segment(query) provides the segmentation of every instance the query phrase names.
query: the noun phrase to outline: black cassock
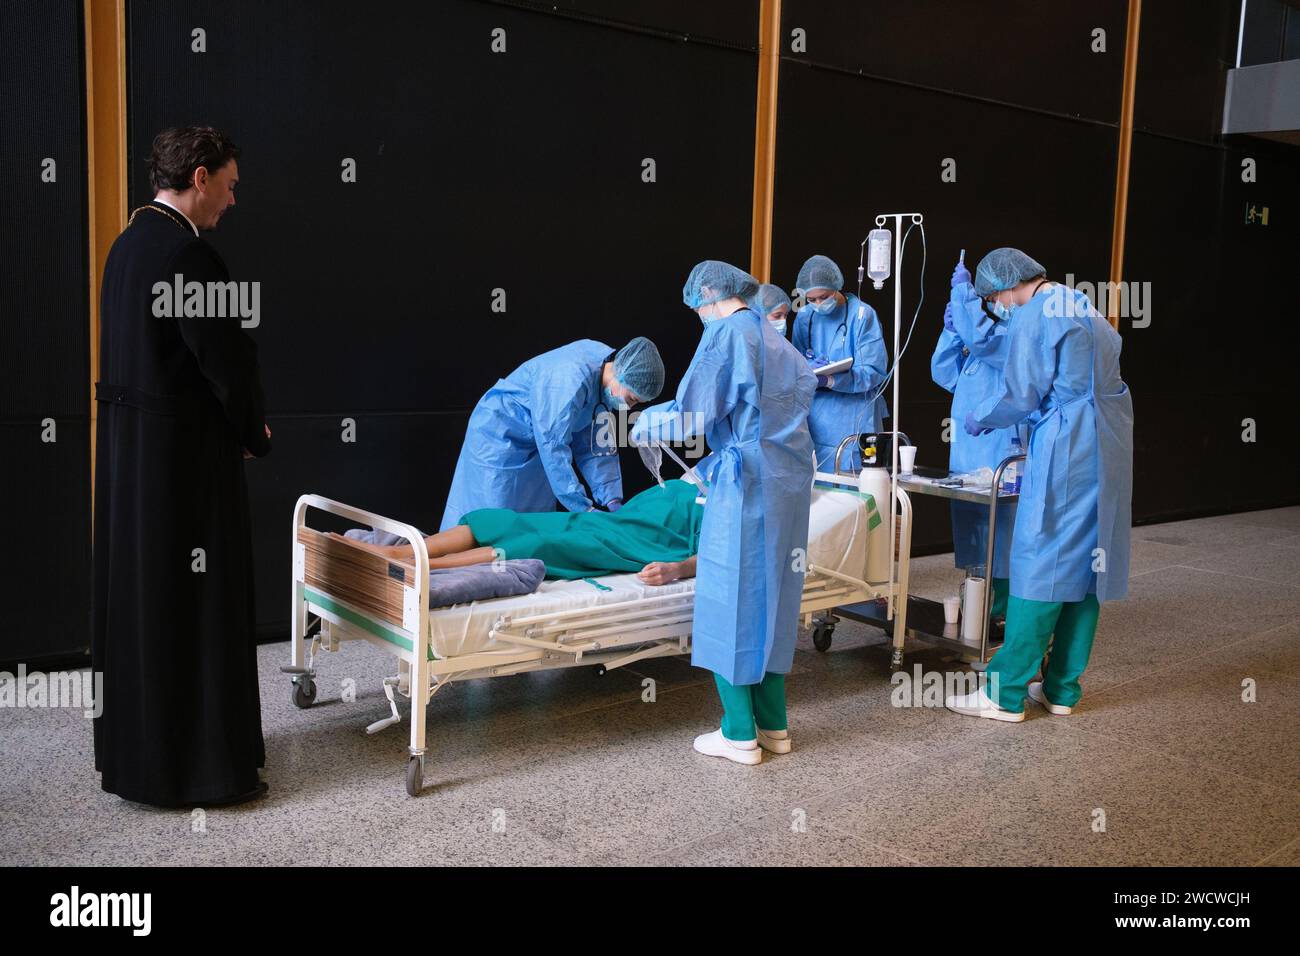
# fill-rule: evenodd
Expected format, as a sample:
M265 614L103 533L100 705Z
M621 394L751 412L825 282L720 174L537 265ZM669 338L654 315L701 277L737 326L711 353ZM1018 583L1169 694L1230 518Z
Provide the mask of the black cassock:
M156 317L154 283L229 281L227 269L215 250L196 235L178 212L158 203L139 210L111 248L103 277L95 493L93 667L104 674L102 715L94 723L96 765L105 790L136 801L163 806L215 803L254 791L265 758L256 665L251 532L242 450L259 457L269 452L256 347L237 317Z

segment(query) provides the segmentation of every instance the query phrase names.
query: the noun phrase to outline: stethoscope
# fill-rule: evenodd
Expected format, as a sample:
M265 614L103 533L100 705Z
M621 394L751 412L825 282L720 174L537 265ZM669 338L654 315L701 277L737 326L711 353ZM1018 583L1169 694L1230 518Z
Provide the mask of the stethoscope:
M842 338L846 341L847 335L847 321L851 314L849 301L847 295L844 298L844 315L839 324L832 340L832 344L828 352L834 350ZM812 341L812 320L821 317L814 306L810 320L809 333L809 342L810 348Z
M600 414L600 409L604 409L608 421L612 423L617 421L617 415L604 401L600 374L598 373L596 379L596 388L597 400L593 409L591 425L589 431L589 444L592 457L611 457L618 454L617 440L612 440L608 448L602 447L598 450L596 439Z
M589 443L592 456L597 457L610 457L618 454L616 442L611 441L608 448L603 447L604 443L598 443L596 439L598 430L602 427L599 423L600 413L596 409L604 408L610 422L616 421L616 414L601 400L597 404L593 412L592 422L589 431ZM597 448L598 444L602 446Z

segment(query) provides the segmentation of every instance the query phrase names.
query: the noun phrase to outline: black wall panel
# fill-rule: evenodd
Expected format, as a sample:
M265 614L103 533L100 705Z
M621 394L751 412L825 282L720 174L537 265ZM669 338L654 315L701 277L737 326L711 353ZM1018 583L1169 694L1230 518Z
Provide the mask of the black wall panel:
M7 537L14 545L0 575L0 597L8 617L0 635L0 664L59 656L88 647L90 595L88 296L82 4L73 0L7 0L0 8L0 203L0 418L0 501L4 505ZM54 159L54 182L42 181L43 161ZM55 441L42 441L45 419L53 420Z
M38 420L46 416L86 415L88 403L88 294L83 113L84 89L81 5L73 0L6 0L0 11L0 156L5 174L2 179L4 226L0 231L0 304L0 420ZM54 160L54 183L41 179L46 159Z
M1235 65L1240 8L1238 0L1226 0L1205 4L1190 4L1176 0L1144 0L1134 114L1136 129L1207 142L1217 141L1222 124L1226 69ZM1250 0L1249 8L1260 6L1260 0Z
M285 620L289 514L298 494L337 487L343 500L381 503L388 513L436 528L471 407L491 383L534 354L579 338L596 337L616 347L639 333L660 345L673 389L698 342L699 322L681 303L680 286L699 258L748 260L757 56L752 50L758 5L738 4L753 23L741 28L702 10L670 20L671 7L630 14L619 4L580 3L552 15L531 5L452 2L401 5L402 16L359 15L355 5L243 2L178 4L132 0L129 12L131 202L149 198L144 161L154 132L168 125L207 122L224 128L241 147L239 204L211 237L238 279L263 281L259 342L276 451L248 469L259 538L259 620L271 628ZM650 479L634 454L623 469L629 491L643 489ZM361 438L355 447L339 442L339 421L356 418ZM344 157L357 159L357 183L340 182ZM206 29L207 53L191 53L191 30ZM506 53L491 52L493 29L505 29ZM495 288L506 289L506 313L490 310ZM656 161L656 182L641 181L644 158ZM702 30L719 41L681 39ZM648 28L608 25L618 18Z
M570 14L613 25L642 28L646 30L757 50L759 23L759 0L712 0L704 4L696 0L655 0L651 4L639 0L496 0L504 5L535 9L562 14Z
M1122 322L1124 375L1134 389L1137 427L1134 514L1147 521L1283 505L1300 501L1300 485L1293 468L1300 432L1293 412L1296 376L1288 347L1294 324L1287 280L1300 257L1300 149L1255 138L1219 136L1224 71L1234 63L1240 6L1235 2L1195 5L1149 0L1144 6L1126 245L1125 278L1150 285L1151 323L1143 329ZM1268 206L1270 223L1246 223L1247 205ZM1253 159L1255 182L1243 182L1243 159ZM1255 422L1256 442L1241 440L1247 418Z
M1122 84L1127 0L1048 4L1032 0L909 0L787 0L782 4L783 53L788 61L809 63L1029 108L1111 122L1118 121ZM840 123L871 125L898 108L887 88L850 103L828 102ZM1006 125L985 128L982 134L992 139L1008 139ZM804 30L806 53L792 51L794 30ZM1093 30L1105 30L1105 52L1093 52ZM945 117L937 115L925 121L942 129ZM816 129L808 122L803 132L811 133Z

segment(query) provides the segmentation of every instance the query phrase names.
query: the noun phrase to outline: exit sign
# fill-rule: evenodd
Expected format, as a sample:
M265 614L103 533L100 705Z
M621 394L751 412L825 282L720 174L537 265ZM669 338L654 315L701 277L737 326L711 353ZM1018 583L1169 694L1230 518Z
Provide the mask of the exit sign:
M1250 225L1258 225L1267 226L1269 221L1269 207L1255 203L1247 203L1245 215L1245 224Z

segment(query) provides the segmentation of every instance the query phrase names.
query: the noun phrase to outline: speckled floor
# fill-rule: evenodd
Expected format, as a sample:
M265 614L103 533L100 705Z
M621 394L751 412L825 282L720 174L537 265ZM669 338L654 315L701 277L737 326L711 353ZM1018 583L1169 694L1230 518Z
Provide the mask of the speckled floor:
M891 707L888 660L880 632L844 621L828 654L817 653L804 633L788 685L794 752L747 768L696 755L691 738L717 726L719 708L710 676L679 659L646 662L600 677L584 668L453 684L430 704L427 791L416 800L402 787L408 724L368 737L364 726L388 713L379 683L394 661L362 644L321 659L317 706L296 710L278 666L287 660L287 643L260 648L269 796L255 803L202 815L140 807L103 792L94 773L90 725L78 712L0 709L0 864L802 864L1131 864L1300 865L1300 507L1136 528L1130 600L1105 606L1084 699L1072 717L1053 717L1034 707L1021 725L977 720L935 709ZM960 575L943 555L913 562L913 590L934 598L953 592ZM915 648L906 662L938 670L958 668L937 652ZM342 680L355 680L356 702L340 700ZM655 681L655 702L641 700L646 677ZM1241 700L1246 680L1254 682L1255 702Z

